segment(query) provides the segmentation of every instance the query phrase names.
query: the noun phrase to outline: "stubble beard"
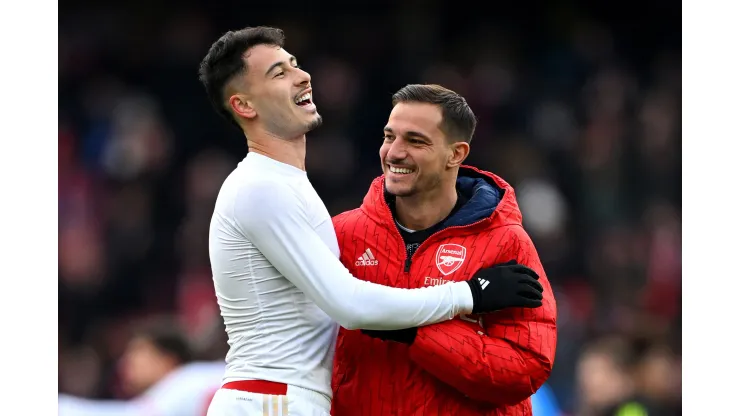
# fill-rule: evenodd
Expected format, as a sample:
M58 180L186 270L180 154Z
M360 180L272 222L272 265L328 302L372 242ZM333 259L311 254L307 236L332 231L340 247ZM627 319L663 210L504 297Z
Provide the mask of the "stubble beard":
M297 136L302 136L308 133L321 126L323 122L322 116L317 113L315 117L310 121L303 125L299 132L298 132Z
M426 192L431 191L440 187L441 185L441 178L439 176L426 178L420 180L419 178L415 181L407 188L397 192L393 192L389 191L388 192L397 197L404 198L409 198L417 196ZM388 189L386 185L386 190Z
M317 113L315 117L310 121L298 126L294 124L290 128L289 124L284 121L273 121L268 124L267 130L272 132L277 137L287 140L291 140L302 136L322 125L323 120L321 116Z
M308 124L306 128L306 133L307 133L321 126L323 122L323 118L320 114L316 113L316 117L310 122Z

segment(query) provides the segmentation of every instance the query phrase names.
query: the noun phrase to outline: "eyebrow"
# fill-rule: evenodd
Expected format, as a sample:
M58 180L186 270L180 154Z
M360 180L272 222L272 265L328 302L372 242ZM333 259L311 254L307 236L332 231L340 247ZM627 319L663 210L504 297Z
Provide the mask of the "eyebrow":
M415 131L409 131L407 132L406 132L405 136L422 138L426 140L431 140L428 136L422 133ZM383 132L394 133L391 127L385 127Z
M285 61L280 61L272 64L268 69L265 74L265 76L268 76L273 70L286 64ZM289 61L290 64L294 65L297 61L296 57L294 56L290 56Z

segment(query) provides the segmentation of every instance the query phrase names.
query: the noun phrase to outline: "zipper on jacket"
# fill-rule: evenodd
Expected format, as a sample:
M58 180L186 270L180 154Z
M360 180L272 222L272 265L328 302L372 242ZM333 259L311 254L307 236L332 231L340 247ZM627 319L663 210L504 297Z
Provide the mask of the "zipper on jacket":
M453 226L447 227L434 233L422 242L412 256L408 256L404 240L396 224L391 210L388 204L384 202L383 204L390 217L393 222L393 230L395 231L395 235L399 238L401 247L404 254L404 274L409 274L412 264L413 258L422 248L429 241L442 232L452 229L471 227L479 224L489 219L491 217L487 217L470 224L459 226Z
M404 268L404 273L409 273L411 266L412 262L412 258L410 257L408 257L408 253L407 252L407 257L404 263L405 263Z
M413 256L409 257L406 248L405 242L402 236L395 223L392 212L389 206L386 202L383 202L383 206L389 215L393 223L392 229L400 242L400 246L404 254L404 258L403 260L404 264L404 268L403 270L404 274L408 274L410 270ZM408 281L407 284L408 287Z
M453 226L447 227L434 233L422 242L412 256L406 260L406 265L405 272L409 272L414 257L426 244L439 234L448 230L455 229L470 227L477 225L487 220L488 218L483 219L470 224L459 226ZM400 237L400 232L397 231Z

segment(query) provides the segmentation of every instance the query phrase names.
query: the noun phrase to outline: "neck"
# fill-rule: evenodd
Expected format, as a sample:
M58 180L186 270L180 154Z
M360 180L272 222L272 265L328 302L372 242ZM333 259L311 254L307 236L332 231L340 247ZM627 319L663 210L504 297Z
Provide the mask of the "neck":
M245 132L249 151L266 156L276 161L290 165L305 171L306 143L306 138L305 134L293 139L287 139L278 137L264 130L260 130Z
M395 202L397 221L403 226L412 230L423 230L433 226L445 219L452 211L457 201L457 192L453 182L452 184L443 184L439 188L426 193L405 197L396 197Z

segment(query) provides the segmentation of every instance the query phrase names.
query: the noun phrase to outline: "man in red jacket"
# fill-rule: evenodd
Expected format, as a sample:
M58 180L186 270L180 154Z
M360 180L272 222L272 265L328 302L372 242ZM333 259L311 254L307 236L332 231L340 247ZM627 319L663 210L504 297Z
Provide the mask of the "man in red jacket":
M386 126L380 156L384 175L374 180L360 208L343 213L334 218L343 263L358 278L395 287L414 288L465 280L481 269L491 267L487 280L502 297L502 310L486 315L472 315L430 326L393 331L352 331L340 328L334 365L332 414L336 416L413 415L532 415L530 397L548 378L553 364L556 342L556 307L553 293L533 244L523 227L513 188L497 175L461 164L468 155L476 119L463 97L437 85L408 85L393 95L393 108ZM526 303L508 302L506 298L527 295L517 288L518 279L512 268L527 266L535 271L544 290L541 307L526 308Z

